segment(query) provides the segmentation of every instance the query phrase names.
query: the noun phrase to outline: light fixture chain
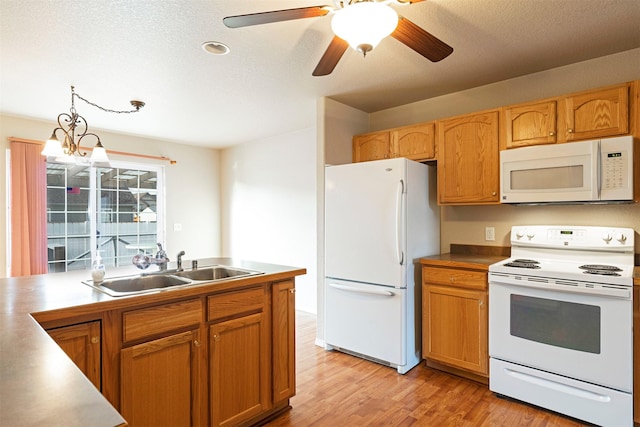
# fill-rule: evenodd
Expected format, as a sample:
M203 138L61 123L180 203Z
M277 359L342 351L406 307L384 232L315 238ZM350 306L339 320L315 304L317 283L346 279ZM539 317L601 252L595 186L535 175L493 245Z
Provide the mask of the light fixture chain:
M106 112L112 113L123 114L127 114L134 113L138 112L141 106L145 105L139 101L130 101L136 108L129 110L114 110L103 107L86 99L73 91L73 95L77 97L86 103ZM134 104L134 102L139 102L143 105Z

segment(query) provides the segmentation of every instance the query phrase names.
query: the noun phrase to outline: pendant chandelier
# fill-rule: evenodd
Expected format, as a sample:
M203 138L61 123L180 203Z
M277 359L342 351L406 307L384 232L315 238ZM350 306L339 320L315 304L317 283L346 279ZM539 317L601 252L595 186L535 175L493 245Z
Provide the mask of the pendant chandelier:
M47 141L41 154L58 162L69 163L76 163L87 155L87 152L81 152L81 143L85 137L94 137L97 141L90 158L90 163L97 166L108 166L109 160L106 151L101 142L99 136L94 133L89 132L87 122L84 118L77 113L75 107L75 99L76 97L88 104L107 112L122 114L126 114L138 112L146 103L136 100L129 101L134 108L131 110L113 110L104 108L96 104L91 102L75 93L74 86L71 86L71 105L69 113L62 113L57 117L58 126L53 131L51 136ZM63 143L58 138L58 131L62 131Z

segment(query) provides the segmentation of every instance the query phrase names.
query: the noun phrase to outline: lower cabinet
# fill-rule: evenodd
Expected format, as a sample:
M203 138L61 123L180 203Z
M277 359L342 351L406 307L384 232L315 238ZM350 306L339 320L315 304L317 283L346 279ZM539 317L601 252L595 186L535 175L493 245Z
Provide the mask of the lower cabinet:
M273 391L275 404L285 402L295 395L296 388L295 363L295 283L293 279L275 283L272 287L273 349Z
M97 389L102 390L101 383L101 324L99 320L49 329L46 331L94 385Z
M257 416L270 408L270 361L267 356L269 347L267 339L264 313L257 313L210 325L209 340L210 355L209 362L211 426L233 426Z
M121 350L121 413L131 426L178 426L203 425L200 415L200 384L202 373L200 360L201 350L200 332L196 329L132 346Z
M247 289L211 295L207 297L207 318L209 322L209 396L210 426L234 426L254 418L271 409L271 361L270 324L266 315L266 289L262 286Z
M473 379L488 377L488 337L487 272L462 269L429 267L424 266L423 271L423 358L427 359L427 365L431 360L452 368L458 373L469 373Z

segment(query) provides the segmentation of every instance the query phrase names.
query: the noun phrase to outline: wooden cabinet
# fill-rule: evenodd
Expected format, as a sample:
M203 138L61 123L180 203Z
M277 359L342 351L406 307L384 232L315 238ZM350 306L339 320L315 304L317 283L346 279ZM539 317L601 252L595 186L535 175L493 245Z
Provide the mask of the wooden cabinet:
M435 160L435 124L430 122L360 135L353 136L353 161L357 162L402 157L417 161Z
M295 363L295 284L293 280L280 281L272 285L272 293L273 355L273 396L275 404L285 401L295 395L296 388Z
M211 426L234 426L258 416L271 408L271 376L270 337L265 305L265 292L263 287L226 293L208 297L208 317L215 322L209 326L209 399Z
M548 100L550 101L538 102L502 108L502 120L506 142L506 149L524 146L547 144L552 144L557 142L557 115L556 117L557 104L557 100Z
M175 426L203 425L200 415L201 349L199 330L193 330L172 335L126 348L121 350L121 413L132 427L168 425Z
M390 157L390 133L386 131L353 136L353 162L367 161L385 159Z
M201 337L200 326L202 322L202 304L200 299L185 300L124 312L122 316L123 342L127 343L131 341L138 343L120 350L120 411L131 426L184 425L204 425L204 418L202 408L203 394L204 358L206 354Z
M423 317L422 321L423 333L423 357L428 361L435 361L458 370L456 373L465 372L488 379L488 341L487 272L465 269L422 266L423 290L422 300Z
M492 110L483 112L441 120L436 123L437 128L438 176L438 200L440 204L494 204L499 202L499 110Z
M87 377L94 385L97 389L101 390L101 322L99 320L89 322L55 328L46 331Z
M501 149L507 149L533 145L570 142L629 134L634 126L631 113L635 108L633 97L636 89L632 82L576 93L564 96L515 105L502 108L501 120L503 125L504 141L501 145Z
M575 94L563 98L563 107L560 112L560 136L562 141L573 141L628 134L629 130L629 98L630 84L624 84Z

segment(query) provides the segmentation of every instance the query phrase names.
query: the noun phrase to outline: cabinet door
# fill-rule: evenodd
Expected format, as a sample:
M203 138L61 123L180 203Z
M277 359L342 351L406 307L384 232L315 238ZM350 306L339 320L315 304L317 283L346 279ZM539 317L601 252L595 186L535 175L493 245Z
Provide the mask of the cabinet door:
M48 333L54 340L95 386L97 389L101 390L101 325L99 320L90 322L47 330Z
M388 131L382 131L384 132L379 132L361 135L357 135L353 137L353 162L359 162L389 158L390 152L390 135Z
M425 358L435 360L448 365L486 376L488 375L488 325L487 296L486 292L468 290L451 287L424 285L423 290L423 350Z
M211 426L230 426L239 424L270 409L271 375L270 368L271 364L269 339L264 313L261 312L211 325L209 330L210 372L210 408Z
M198 330L193 330L144 343L121 350L121 413L132 427L148 426L177 426L204 425L200 412L202 371L200 362L202 349Z
M435 158L435 123L425 123L419 125L400 128L391 131L391 157L402 157L417 161L431 160Z
M592 91L564 98L564 106L562 118L562 137L564 141L574 141L627 134L629 130L629 85L626 84L607 89Z
M284 401L295 395L296 385L295 378L295 288L294 279L276 283L272 287L273 300L272 304L273 352L273 375L274 405Z
M513 148L525 146L556 143L556 126L557 122L556 111L557 102L555 100L545 102L522 105L504 108L503 118L505 123L506 133L506 148Z
M438 121L438 194L440 204L486 204L499 202L499 114L497 110L488 112L469 115Z

